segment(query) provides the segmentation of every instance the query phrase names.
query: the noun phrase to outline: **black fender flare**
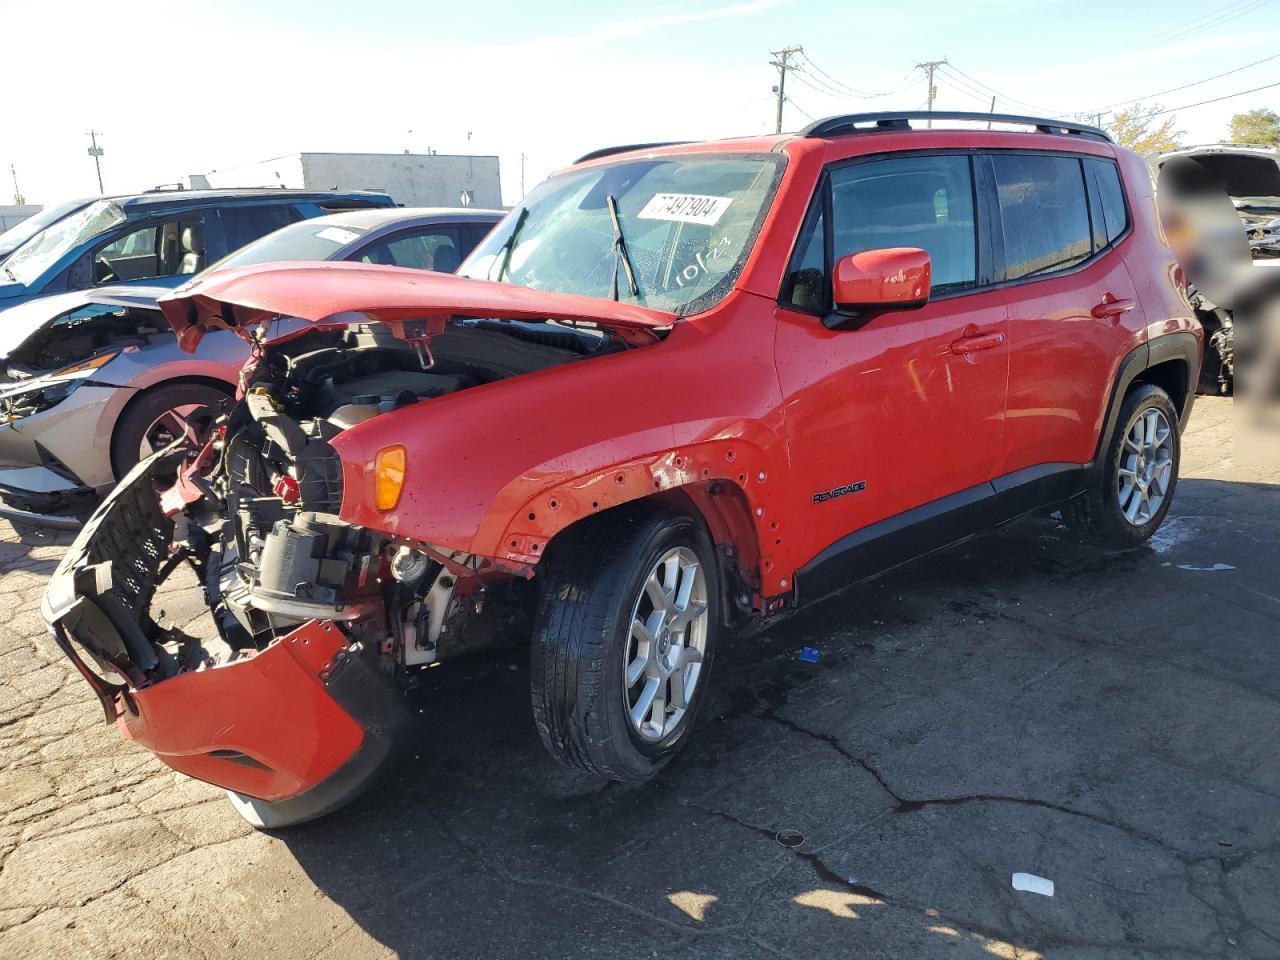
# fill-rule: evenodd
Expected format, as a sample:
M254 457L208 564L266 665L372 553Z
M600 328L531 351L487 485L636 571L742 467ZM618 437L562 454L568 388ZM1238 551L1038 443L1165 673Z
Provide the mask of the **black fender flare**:
M1185 429L1190 417L1195 398L1201 360L1200 342L1194 334L1188 331L1179 331L1154 338L1130 351L1120 364L1108 403L1105 419L1096 444L1094 457L1089 467L1097 466L1103 456L1105 444L1114 431L1122 403L1131 386L1146 370L1171 360L1182 360L1187 365L1188 377L1187 394L1179 414L1179 429Z

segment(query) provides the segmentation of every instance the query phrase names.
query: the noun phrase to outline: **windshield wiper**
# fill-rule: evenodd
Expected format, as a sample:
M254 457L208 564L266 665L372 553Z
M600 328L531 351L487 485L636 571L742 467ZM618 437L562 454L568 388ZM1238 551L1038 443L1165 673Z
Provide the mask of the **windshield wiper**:
M3 266L4 271L12 281L17 282L22 282L19 279L8 266Z
M625 270L632 296L638 299L640 294L634 271L620 223L617 201L614 195L610 194L605 197L612 223L614 235L613 247L615 255L611 284L611 296L614 301L619 301L618 275L620 263Z
M512 230L499 252L502 258L496 281L501 282L508 271L511 257L514 249L515 242L527 219L529 212L529 207L524 207L520 212Z

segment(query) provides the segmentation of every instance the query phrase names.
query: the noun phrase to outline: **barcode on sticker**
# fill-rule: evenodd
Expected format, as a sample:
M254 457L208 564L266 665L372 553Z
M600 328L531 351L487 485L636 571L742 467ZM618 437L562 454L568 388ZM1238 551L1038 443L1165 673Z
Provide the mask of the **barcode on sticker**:
M731 203L733 198L699 195L662 193L652 197L638 215L638 219L649 219L715 225L720 219Z

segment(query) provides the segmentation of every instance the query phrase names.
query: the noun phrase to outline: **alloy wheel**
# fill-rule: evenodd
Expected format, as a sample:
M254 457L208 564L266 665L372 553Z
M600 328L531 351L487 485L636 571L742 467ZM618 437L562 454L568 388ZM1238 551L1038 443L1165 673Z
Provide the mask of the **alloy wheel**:
M144 432L140 446L139 459L144 459L168 446L180 437L184 437L189 445L198 446L205 441L211 419L206 406L192 403L178 406L164 412Z
M671 734L684 717L700 679L707 640L709 619L706 575L694 551L680 545L665 552L651 569L632 607L630 631L624 658L624 703L632 728L645 742L658 743Z
M1135 526L1143 526L1156 516L1169 491L1173 469L1174 438L1172 429L1164 413L1157 409L1149 409L1142 412L1127 431L1117 464L1116 487L1121 511L1129 523Z

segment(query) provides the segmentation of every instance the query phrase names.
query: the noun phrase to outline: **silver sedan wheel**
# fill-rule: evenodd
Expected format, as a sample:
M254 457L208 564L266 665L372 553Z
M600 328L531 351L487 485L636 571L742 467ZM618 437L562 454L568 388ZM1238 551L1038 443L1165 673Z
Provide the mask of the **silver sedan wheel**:
M160 415L145 431L140 445L139 458L144 459L159 450L163 449L180 437L184 437L189 444L198 445L204 442L207 426L197 414L208 409L204 405L191 403L180 405Z
M626 709L633 729L645 742L658 743L671 734L685 715L701 676L709 622L706 576L695 553L684 546L668 549L652 568L632 608L630 632L626 650L623 683Z
M1128 431L1118 460L1116 481L1120 510L1131 525L1140 526L1146 524L1157 514L1169 491L1173 469L1173 431L1164 414L1160 410L1150 409L1141 414Z

